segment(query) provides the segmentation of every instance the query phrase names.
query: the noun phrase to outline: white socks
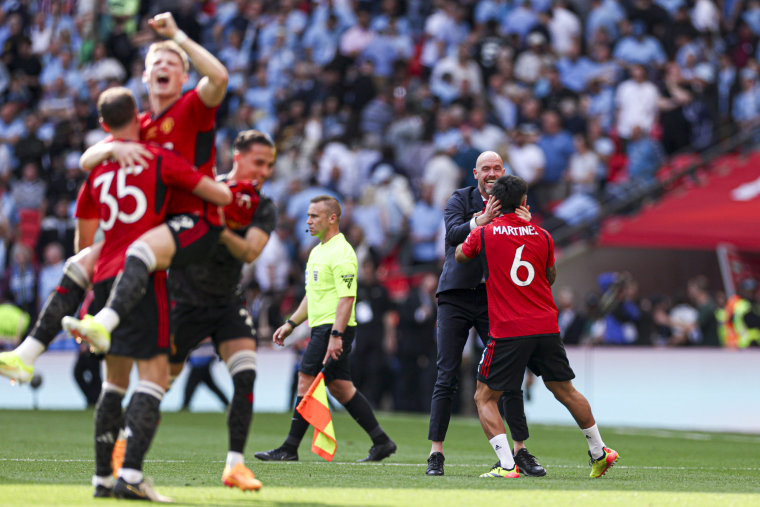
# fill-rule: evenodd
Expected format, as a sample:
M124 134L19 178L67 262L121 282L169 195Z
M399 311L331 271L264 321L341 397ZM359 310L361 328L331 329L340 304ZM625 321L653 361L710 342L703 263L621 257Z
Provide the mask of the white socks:
M515 464L507 437L505 433L496 436L489 440L490 443L500 461L501 467L508 470L513 469Z
M602 440L600 433L596 424L586 429L581 429L586 438L591 456L593 459L597 459L604 454L603 448L605 444Z
M42 342L28 335L15 349L16 354L28 365L32 365L41 354L46 350L46 346Z
M137 484L142 481L143 477L142 471L133 469L121 468L119 472L119 477L125 481L131 484Z
M232 451L228 451L225 466L228 468L232 468L239 463L244 463L244 457L242 453Z
M104 307L94 316L93 320L99 323L105 327L110 333L119 325L120 319L117 313L112 308Z

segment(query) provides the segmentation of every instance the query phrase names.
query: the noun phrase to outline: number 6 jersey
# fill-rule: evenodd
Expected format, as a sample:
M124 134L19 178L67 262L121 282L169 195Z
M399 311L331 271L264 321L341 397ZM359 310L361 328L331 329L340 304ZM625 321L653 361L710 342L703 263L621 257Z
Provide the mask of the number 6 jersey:
M489 224L473 229L463 244L462 251L471 260L480 254L484 269L488 299L490 334L493 339L552 334L558 333L558 312L545 271L554 264L554 242L547 231L519 218L512 212L496 218Z
M99 219L105 238L104 245L94 270L93 283L115 277L124 265L126 248L144 233L165 221L167 207L174 194L202 201L190 193L203 177L191 164L176 154L155 144L142 143L155 157L145 166L132 166L121 169L118 163L110 160L102 163L90 172L86 181L79 190L75 216L80 219Z

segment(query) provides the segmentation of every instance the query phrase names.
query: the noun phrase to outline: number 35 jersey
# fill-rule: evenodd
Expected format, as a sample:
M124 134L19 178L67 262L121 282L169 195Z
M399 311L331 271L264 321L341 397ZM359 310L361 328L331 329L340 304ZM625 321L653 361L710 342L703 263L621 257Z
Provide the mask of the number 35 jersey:
M518 218L513 212L496 218L489 224L472 230L463 245L462 253L471 259L481 255L480 263L485 261L484 273L486 280L490 333L493 339L552 334L558 333L558 313L546 274L547 269L554 265L554 241L546 230Z
M124 265L126 248L144 233L165 221L167 206L174 195L186 196L193 190L203 176L188 162L176 154L155 144L142 143L154 156L146 166L133 166L122 168L115 161L106 161L91 171L86 181L81 187L78 195L75 216L79 219L99 219L105 242L94 271L93 283L115 277Z

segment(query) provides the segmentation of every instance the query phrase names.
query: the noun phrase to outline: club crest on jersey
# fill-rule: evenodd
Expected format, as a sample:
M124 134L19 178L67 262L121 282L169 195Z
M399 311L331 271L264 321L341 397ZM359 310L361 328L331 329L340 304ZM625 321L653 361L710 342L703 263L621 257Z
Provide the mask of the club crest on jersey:
M167 134L167 135L171 132L174 127L175 123L173 118L167 118L161 123L160 128L163 134Z

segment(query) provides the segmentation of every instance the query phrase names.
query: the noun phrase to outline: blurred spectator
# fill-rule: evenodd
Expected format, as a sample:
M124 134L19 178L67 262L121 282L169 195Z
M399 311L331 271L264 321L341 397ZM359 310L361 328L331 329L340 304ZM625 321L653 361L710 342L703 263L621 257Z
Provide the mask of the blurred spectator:
M522 51L516 59L514 69L514 77L526 84L531 85L535 84L540 77L542 68L552 63L551 57L545 52L546 37L540 32L536 31L527 36L527 48Z
M11 250L11 258L6 273L6 280L5 284L8 288L8 294L11 300L21 309L30 315L32 319L36 318L37 312L37 278L33 262L32 252L29 247L21 243L15 243Z
M567 131L562 128L560 117L556 111L548 110L542 116L542 128L543 132L537 143L543 152L545 159L545 169L535 189L537 211L544 212L549 203L563 198L566 194L565 181L565 175L570 158L575 150L572 137Z
M44 200L46 194L47 186L46 182L40 178L38 166L33 162L28 162L22 167L21 178L13 183L12 188L12 194L13 200L18 210L41 210Z
M416 266L421 265L427 265L434 268L439 258L435 245L439 228L444 221L442 208L433 204L433 186L423 184L420 193L420 197L417 201L409 220L409 247L411 251L411 263Z
M637 286L628 273L604 273L598 276L599 287L603 291L599 304L599 312L603 319L603 330L597 338L602 344L617 345L630 345L637 341L638 335L636 324L641 316L641 311L635 301Z
M527 123L519 126L512 136L514 143L509 147L507 159L509 167L515 174L523 179L528 183L529 189L529 197L534 200L533 188L540 180L544 174L546 163L546 158L543 151L535 142L538 130L534 125Z
M654 37L646 34L646 24L642 21L635 21L632 23L620 23L625 32L627 29L626 35L619 40L615 47L613 54L615 58L623 64L634 64L660 66L665 63L666 56L660 42Z
M435 300L435 295L438 283L437 273L428 272L423 275L417 286L411 289L406 297L399 305L399 313L397 354L399 362L398 399L396 410L429 413L436 368L436 348L435 327L437 306Z
M560 335L563 341L567 345L576 345L580 344L587 326L587 318L575 305L575 296L572 287L561 287L558 292L557 297L557 304L559 312L559 323Z
M366 258L360 267L355 310L357 325L357 333L361 333L362 338L354 343L351 360L353 381L374 407L380 407L384 395L391 392L389 356L395 352L395 340L393 318L394 307L386 289L378 282L376 274L377 266L371 258Z
M37 295L38 307L40 310L48 298L48 297L58 286L59 281L62 279L64 266L64 250L61 244L57 243L50 243L45 248L42 256L43 264L39 271L38 280L38 291Z
M187 380L184 391L182 410L189 410L190 404L197 388L201 383L205 384L208 388L219 400L225 409L229 404L229 400L216 383L211 373L211 367L213 363L217 358L213 343L211 342L210 338L205 338L190 354L187 359L188 373Z
M760 310L758 306L758 282L750 277L741 281L737 289L736 297L732 297L726 307L727 319L727 326L731 335L736 337L730 340L727 333L727 345L745 349L750 346L760 346Z
M670 311L668 316L671 328L671 336L667 344L670 346L683 346L693 344L698 344L701 340L700 329L698 323L698 313L696 309L684 301L679 301Z
M627 140L632 136L633 130L637 126L647 133L651 131L657 117L657 102L659 98L659 93L655 85L647 80L645 66L638 64L630 66L631 78L621 83L616 90L617 122L617 134L622 138Z
M699 345L716 347L720 345L718 334L718 324L716 315L717 307L710 293L707 278L703 274L689 280L687 288L688 295L697 310L697 323L701 337Z

